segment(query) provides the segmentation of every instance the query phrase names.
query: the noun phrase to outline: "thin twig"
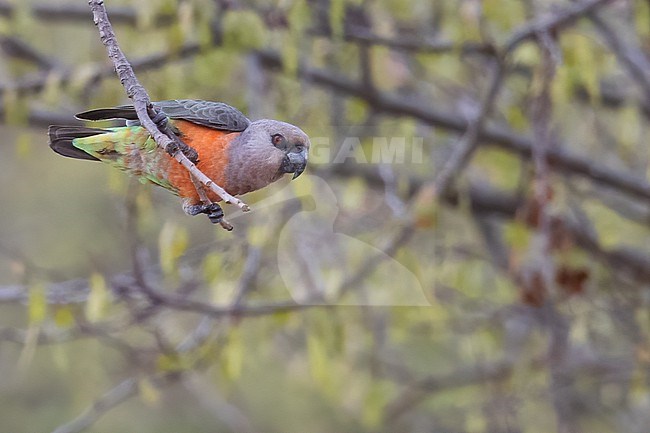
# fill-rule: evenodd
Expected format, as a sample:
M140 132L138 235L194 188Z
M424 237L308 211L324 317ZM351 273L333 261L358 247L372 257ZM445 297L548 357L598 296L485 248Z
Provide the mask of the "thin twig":
M441 111L436 108L413 99L382 92L368 94L362 83L357 82L332 71L301 65L298 70L298 75L315 85L328 88L350 97L356 97L372 104L373 110L386 114L417 119L427 124L454 131L465 131L469 128L467 121L453 113ZM554 169L570 174L582 176L602 185L614 188L621 192L644 199L650 200L650 183L641 177L622 171L614 169L569 151L563 144L559 143L547 153L548 160ZM500 126L485 125L479 136L481 142L499 147L527 158L532 158L533 139ZM257 53L265 67L281 70L283 63L280 54L274 51L264 50Z
M22 59L35 64L42 70L50 70L55 68L58 66L58 62L50 57L41 53L23 40L14 36L0 35L0 48L9 56L15 58Z
M202 203L208 205L213 203L209 198L205 190L204 184L203 186L198 179L191 174L190 178L197 192ZM228 231L233 231L233 226L223 217L219 222L222 228Z
M445 163L443 167L435 179L433 183L436 195L440 196L445 194L455 176L467 165L480 142L481 133L490 112L497 98L500 89L505 79L505 66L499 58L495 67L487 94L483 100L478 111L473 119L469 123L466 131L461 140L456 146L451 156Z
M137 379L132 377L123 381L100 397L81 414L73 420L55 429L52 433L77 433L86 429L99 420L102 416L113 408L139 393L139 389Z
M549 16L537 19L523 26L512 35L505 44L505 53L511 52L521 43L529 39L534 38L543 33L556 31L571 24L575 21L586 16L600 7L614 0L588 0L590 1L578 2L553 13Z
M99 31L100 37L108 52L109 57L113 62L116 71L129 98L133 100L133 104L141 124L150 134L156 143L187 169L190 174L227 203L234 203L244 211L251 210L244 202L228 193L220 186L210 179L202 172L196 166L183 151L183 146L187 147L168 129L167 134L163 133L152 120L151 116L157 114L144 87L139 82L132 68L118 44L102 0L90 0L89 4L93 13L93 19Z
M539 93L534 96L532 102L532 113L533 131L535 139L533 143L532 153L535 177L534 186L534 201L539 223L537 229L539 236L540 243L536 252L540 260L540 271L546 290L550 290L554 281L554 266L551 256L551 221L549 211L550 194L551 190L549 169L547 153L552 146L552 135L551 124L553 107L551 97L551 87L559 60L557 53L558 49L556 43L548 32L543 32L538 35L542 54L542 58L538 71L541 83ZM536 247L534 242L532 248Z
M523 42L536 35L546 33L567 25L582 17L599 6L612 0L592 0L587 2L569 7L554 14L550 17L536 20L523 26L510 37L506 43L502 52L496 56L496 65L488 91L476 115L469 123L461 142L457 144L454 151L434 181L435 192L440 195L444 194L454 178L468 163L478 146L483 127L497 98L500 89L506 77L506 58Z
M642 51L628 46L617 33L597 12L593 12L588 16L602 36L605 42L624 68L628 71L628 73L642 90L646 104L650 102L650 64Z

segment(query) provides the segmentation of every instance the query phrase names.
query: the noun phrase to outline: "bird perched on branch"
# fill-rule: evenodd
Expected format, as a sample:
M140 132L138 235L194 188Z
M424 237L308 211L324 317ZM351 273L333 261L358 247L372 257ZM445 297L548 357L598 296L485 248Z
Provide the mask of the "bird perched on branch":
M159 111L159 116L153 120L161 125L169 125L175 134L198 153L197 168L232 195L240 195L263 188L288 173L297 178L306 168L310 143L308 136L299 128L284 122L266 119L251 121L238 110L224 103L199 100L166 100L152 103ZM183 208L188 215L207 214L213 223L222 222L223 212L217 202L221 198L194 182L187 170L156 144L145 128L140 125L133 105L90 110L76 115L79 120L96 121L114 119L126 119L126 126L107 128L93 128L78 126L50 126L48 130L50 148L66 157L104 162L138 177L143 182L150 182L165 188L183 199Z

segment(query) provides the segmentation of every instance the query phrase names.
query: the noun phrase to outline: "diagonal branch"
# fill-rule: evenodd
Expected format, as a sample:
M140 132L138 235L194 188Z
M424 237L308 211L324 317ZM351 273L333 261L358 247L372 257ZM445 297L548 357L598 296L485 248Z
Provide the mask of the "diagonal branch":
M316 86L327 88L349 97L355 97L367 102L378 112L395 116L417 119L427 124L449 130L462 132L468 129L467 121L454 113L442 111L415 99L385 92L368 93L363 84L330 70L301 65L298 70L298 75ZM587 178L598 184L612 188L626 194L646 200L650 200L650 183L642 177L623 171L613 169L608 166L574 153L559 143L547 152L548 163L555 169L562 172ZM487 144L500 147L529 159L532 157L533 140L527 136L516 133L502 126L486 125L479 135L479 140ZM282 70L283 64L280 54L270 49L256 52L263 67L276 70Z
M444 195L450 186L454 178L469 162L473 154L478 147L484 126L498 96L499 91L505 79L505 66L499 58L497 62L487 94L483 100L477 113L468 125L465 133L450 157L445 163L440 172L435 179L433 183L434 188L437 195Z
M52 433L78 433L87 429L97 422L101 417L114 408L131 398L141 393L138 377L131 377L124 380L109 390L97 399L82 413L76 418L69 422L56 428ZM145 376L144 379L150 381L153 386L157 388L172 383L181 377L170 372L170 374Z
M465 133L452 154L434 181L435 190L437 194L443 195L449 187L454 177L466 167L480 143L480 137L491 110L495 103L502 85L506 77L507 69L506 59L521 43L534 36L554 30L571 23L599 6L603 5L612 0L592 0L568 8L557 13L548 18L533 21L511 35L506 43L502 53L496 56L496 67L486 96L483 100L475 117L469 122Z
M52 433L77 433L86 429L99 420L104 414L125 401L139 393L138 381L132 377L123 381L108 391L96 400L81 414L73 420L55 429Z
M612 53L616 56L620 63L641 89L645 100L644 103L650 103L650 75L648 75L650 70L650 63L646 59L643 52L639 49L628 46L611 26L598 13L594 12L589 16L605 42L609 46Z
M590 1L577 2L547 17L535 20L516 31L509 39L505 46L505 52L512 52L518 45L527 40L533 38L542 33L552 32L571 24L577 20L588 15L602 6L614 0L588 0Z
M129 98L133 100L134 107L141 124L150 134L157 144L187 169L192 176L226 202L235 204L245 212L250 209L244 202L228 193L221 187L209 178L189 159L197 153L180 141L176 135L167 127L165 132L161 131L151 118L157 114L144 87L139 82L132 68L118 44L116 37L109 20L103 0L90 0L89 4L93 14L93 19L99 31L102 42L106 47L110 58Z

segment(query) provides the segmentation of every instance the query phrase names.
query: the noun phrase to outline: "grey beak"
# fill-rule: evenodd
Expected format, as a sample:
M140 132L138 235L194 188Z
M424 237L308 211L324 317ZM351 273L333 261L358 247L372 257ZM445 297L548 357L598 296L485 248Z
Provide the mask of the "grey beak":
M293 173L292 180L295 179L303 173L306 167L308 158L306 149L299 153L291 152L287 154L284 160L282 165L282 169L284 173Z

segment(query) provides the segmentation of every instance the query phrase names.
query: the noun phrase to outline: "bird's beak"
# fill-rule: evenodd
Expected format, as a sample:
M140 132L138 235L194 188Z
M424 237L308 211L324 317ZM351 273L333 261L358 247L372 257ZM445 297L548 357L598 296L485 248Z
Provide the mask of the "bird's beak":
M306 167L308 158L307 151L306 149L298 153L294 152L288 153L285 157L282 168L285 173L293 173L292 180L295 179L303 173Z

